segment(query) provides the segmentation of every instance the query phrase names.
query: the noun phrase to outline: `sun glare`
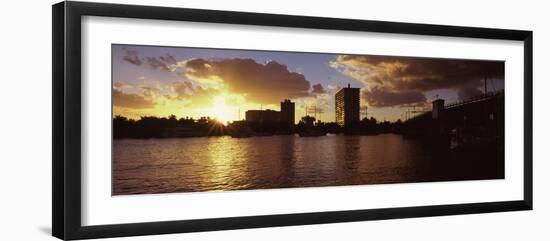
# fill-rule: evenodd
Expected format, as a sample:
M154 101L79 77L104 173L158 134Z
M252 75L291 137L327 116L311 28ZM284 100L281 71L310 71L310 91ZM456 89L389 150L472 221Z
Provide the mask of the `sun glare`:
M224 97L222 96L215 96L213 100L213 105L210 111L209 110L209 115L213 116L214 117L224 124L226 124L230 121L234 119L233 117L234 115L232 112L232 107L227 104Z

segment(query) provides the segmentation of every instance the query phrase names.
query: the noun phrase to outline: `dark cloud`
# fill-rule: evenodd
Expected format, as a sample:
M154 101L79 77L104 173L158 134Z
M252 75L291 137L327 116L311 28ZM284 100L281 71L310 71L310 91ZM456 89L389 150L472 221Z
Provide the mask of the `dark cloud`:
M286 65L281 64L275 61L271 61L264 64L258 63L251 59L236 59L211 60L199 59L190 60L185 62L186 72L187 77L191 79L207 79L212 78L219 79L228 90L234 93L241 94L249 100L257 103L270 104L277 103L284 99L304 97L309 95L310 87L310 82L301 74L289 71Z
M480 89L475 87L470 87L466 86L457 90L457 92L458 98L463 100L466 99L476 96L484 95L483 94L483 93Z
M126 48L123 48L125 55L123 58L123 60L135 65L140 66L143 62L139 55L137 51L133 50L130 50Z
M478 80L477 80L466 82L461 85L457 88L455 88L456 90L457 95L458 99L463 100L473 97L482 95L483 94L482 87L484 85L484 81L480 79Z
M422 103L428 101L422 92L415 91L390 92L377 88L373 88L369 90L364 90L362 93L362 98L368 102L370 106L375 107L380 107L399 106L417 103Z
M148 57L142 58L136 50L126 49L128 48L123 48L124 54L123 60L135 65L140 66L145 63L154 69L164 71L170 72L174 70L177 63L177 61L173 56L169 54L165 54L164 56L154 57Z
M454 89L461 100L481 93L480 89L483 85L483 79L488 78L503 82L504 76L504 62L498 61L465 60L455 59L418 58L410 57L368 56L359 56L341 55L331 62L332 67L349 76L365 83L367 90L365 96L371 96L368 103L393 103L385 99L373 99L377 96L381 98L390 96L382 93L390 93L394 98L401 99L398 95L403 94L403 99L414 99L411 93L428 91L440 89ZM415 98L422 101L426 101L420 98ZM398 104L403 101L394 101Z
M171 55L167 54L166 55L157 57L147 57L147 62L153 69L170 72L173 71L174 67L177 63L176 59Z
M115 106L136 109L144 109L151 108L155 106L155 103L151 100L147 99L143 96L135 94L133 94L125 93L117 89L113 88L112 96L113 98L113 105Z
M320 84L316 84L312 86L312 90L311 93L314 94L322 94L326 93L326 92L322 85Z

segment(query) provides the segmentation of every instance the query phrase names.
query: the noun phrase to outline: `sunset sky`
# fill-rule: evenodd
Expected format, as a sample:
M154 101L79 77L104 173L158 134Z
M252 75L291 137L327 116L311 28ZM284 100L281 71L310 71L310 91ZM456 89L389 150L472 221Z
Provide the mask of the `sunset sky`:
M195 48L122 45L112 45L113 114L137 119L141 116L162 116L193 117L210 116L226 122L244 118L246 110L261 108L279 110L279 102L286 98L296 102L296 121L306 114L306 105L311 116L317 109L317 118L325 122L334 122L334 95L341 88L348 85L361 89L361 106L367 107L367 115L376 119L393 121L402 118L405 110L429 110L433 99L437 96L450 103L484 93L484 78L487 77L487 91L494 91L504 89L504 62L381 56L325 54L311 53L234 50Z

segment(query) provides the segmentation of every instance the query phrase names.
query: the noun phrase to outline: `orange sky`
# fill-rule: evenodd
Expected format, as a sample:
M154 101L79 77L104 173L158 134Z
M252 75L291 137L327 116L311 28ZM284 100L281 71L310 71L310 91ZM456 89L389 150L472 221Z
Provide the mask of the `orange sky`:
M361 106L368 109L367 115L382 120L394 121L403 118L406 110L428 110L431 102L436 96L445 99L447 103L470 97L483 92L483 78L489 77L489 91L503 89L504 62L380 56L352 55L211 49L122 45L112 45L114 114L136 119L146 115L162 116L193 117L210 116L226 122L244 118L246 109L268 109L279 110L279 102L286 98L296 102L296 122L305 114L307 105L308 114L313 115L325 122L334 122L334 94L343 86L349 85L361 89Z

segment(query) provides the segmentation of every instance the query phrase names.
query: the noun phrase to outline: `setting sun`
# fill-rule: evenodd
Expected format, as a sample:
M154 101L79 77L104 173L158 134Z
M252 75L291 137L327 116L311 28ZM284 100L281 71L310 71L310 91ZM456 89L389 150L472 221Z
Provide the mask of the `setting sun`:
M214 117L218 120L224 124L227 124L228 122L236 119L234 111L233 112L234 107L229 106L226 102L224 96L215 96L213 100L213 106L208 110L208 114Z
M113 111L112 134L112 195L126 195L179 192L226 191L232 190L361 185L394 183L504 179L504 73L505 62L500 60L475 60L420 57L268 51L126 45L114 44L112 48L112 95Z

